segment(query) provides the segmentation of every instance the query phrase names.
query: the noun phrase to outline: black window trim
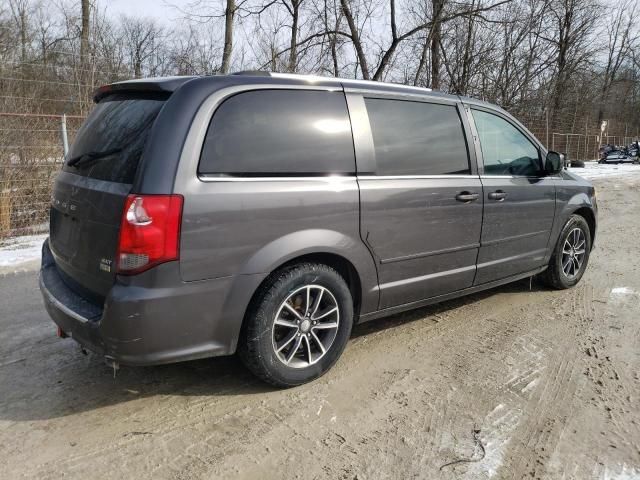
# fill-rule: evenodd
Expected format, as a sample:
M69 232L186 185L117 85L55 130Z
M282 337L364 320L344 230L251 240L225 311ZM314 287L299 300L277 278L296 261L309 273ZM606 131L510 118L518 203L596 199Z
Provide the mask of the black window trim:
M363 100L370 99L392 100L408 102L433 104L450 106L455 108L461 123L467 156L467 160L469 169L467 173L455 174L414 174L382 175L378 174L377 160L375 156L375 149L372 153L374 167L372 172L358 175L359 177L384 180L385 179L445 179L468 178L477 178L479 174L476 167L477 163L475 152L470 146L471 130L464 111L462 103L452 98L444 98L436 96L409 94L403 94L388 92L369 91L359 92ZM368 128L372 139L373 133L369 119Z
M465 106L469 108L467 115L472 126L473 134L477 139L478 147L478 153L477 151L479 174L481 178L529 178L538 179L545 178L544 169L544 163L542 157L542 153L545 149L536 138L508 116L498 110L480 105L466 104ZM532 145L538 151L538 163L540 175L493 175L484 173L484 155L482 151L480 140L472 111L475 110L494 115L504 120L518 130Z
M217 101L213 110L209 116L206 123L207 127L204 132L199 149L196 167L196 177L203 182L248 181L283 180L325 180L337 178L357 177L357 163L355 147L353 143L353 128L351 124L351 132L354 163L353 171L340 173L312 172L263 172L255 173L249 172L215 173L204 173L199 171L201 161L204 150L208 129L218 110L227 100L245 93L261 91L293 91L316 92L338 92L342 94L345 101L347 117L351 123L347 98L344 89L333 86L325 86L321 85L311 86L287 85L249 85L225 95Z

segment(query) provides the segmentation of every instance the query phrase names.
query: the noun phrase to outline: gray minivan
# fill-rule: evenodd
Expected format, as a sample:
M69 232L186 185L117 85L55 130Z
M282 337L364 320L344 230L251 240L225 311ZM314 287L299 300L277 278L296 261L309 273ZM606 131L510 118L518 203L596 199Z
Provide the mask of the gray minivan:
M44 243L40 284L47 309L62 337L70 336L114 365L151 365L238 353L250 370L276 386L295 386L319 377L338 360L356 323L542 274L552 288L575 286L585 271L596 232L596 200L593 185L563 169L561 155L546 150L528 130L502 109L476 100L400 85L307 76L247 72L228 76L159 78L120 82L100 88L95 95L96 106L78 132L53 189L49 239Z

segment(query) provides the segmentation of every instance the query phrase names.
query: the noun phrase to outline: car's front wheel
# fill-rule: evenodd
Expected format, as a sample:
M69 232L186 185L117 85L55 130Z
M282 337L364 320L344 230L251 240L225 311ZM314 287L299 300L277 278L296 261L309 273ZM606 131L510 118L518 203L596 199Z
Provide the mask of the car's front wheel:
M342 276L334 269L324 264L301 263L281 270L272 275L261 288L247 314L238 350L240 357L246 366L261 379L279 387L291 387L314 380L330 369L340 356L348 341L353 323L353 302L350 290Z
M569 219L563 228L551 257L548 267L544 274L546 282L549 286L558 289L570 288L578 283L586 270L591 250L591 236L589 227L584 217L574 214Z

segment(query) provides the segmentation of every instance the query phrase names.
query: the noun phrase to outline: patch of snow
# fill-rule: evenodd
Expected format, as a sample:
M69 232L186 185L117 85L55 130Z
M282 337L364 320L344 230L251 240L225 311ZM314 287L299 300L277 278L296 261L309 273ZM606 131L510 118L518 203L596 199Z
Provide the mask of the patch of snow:
M604 471L602 477L601 475L602 480L637 480L640 476L640 470L638 470L634 467L629 466L626 464L617 467L613 467L607 466Z
M640 294L631 288L627 287L615 287L611 289L609 297L609 301L616 303L620 303L635 302L636 298L640 296Z
M614 295L626 295L633 294L634 290L628 287L616 287L611 290L611 294Z
M49 234L43 234L39 235L32 235L9 238L0 242L0 267L9 267L16 266L20 264L40 258L41 254L42 244Z
M620 176L640 176L640 165L625 163L627 164L599 164L595 161L588 162L585 162L584 168L568 168L571 172L586 179L602 178Z

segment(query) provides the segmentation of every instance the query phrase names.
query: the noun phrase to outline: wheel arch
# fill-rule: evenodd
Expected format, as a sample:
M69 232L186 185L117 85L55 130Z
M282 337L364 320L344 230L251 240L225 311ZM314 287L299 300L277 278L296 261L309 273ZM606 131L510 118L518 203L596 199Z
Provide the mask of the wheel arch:
M377 309L378 301L378 291L377 272L373 258L359 236L355 237L338 231L326 229L314 229L294 232L279 238L257 250L252 256L248 258L241 270L241 274L249 274L260 273L271 275L285 266L304 261L314 261L334 267L343 277L353 290L354 300L358 304L359 310L365 313Z
M361 310L363 297L362 282L358 271L353 263L345 257L333 252L321 251L316 251L299 255L282 262L278 265L257 285L248 302L244 311L241 324L238 329L237 341L241 338L247 324L248 316L252 310L264 285L271 280L272 277L284 269L303 263L319 263L333 267L345 281L352 295L354 306L354 323L356 323Z
M295 232L283 236L263 246L246 260L235 280L225 303L224 311L234 311L231 340L230 351L235 351L237 344L246 323L247 316L255 302L260 290L275 273L288 266L303 262L323 263L332 267L344 278L352 294L354 303L354 322L362 314L377 310L379 295L377 272L373 258L360 238L337 231L325 229L314 229ZM248 279L259 277L259 281L248 285ZM245 288L251 288L250 294ZM239 293L244 289L246 293Z
M591 239L591 245L593 246L595 240L596 230L596 220L595 215L592 209L588 207L584 206L575 210L572 214L578 215L584 218L587 223L589 227Z
M315 252L298 256L286 262L274 269L270 276L283 269L301 263L320 263L331 267L336 270L345 281L351 292L354 305L354 321L359 315L362 299L362 284L360 276L356 268L351 261L345 257L335 253L323 252Z

